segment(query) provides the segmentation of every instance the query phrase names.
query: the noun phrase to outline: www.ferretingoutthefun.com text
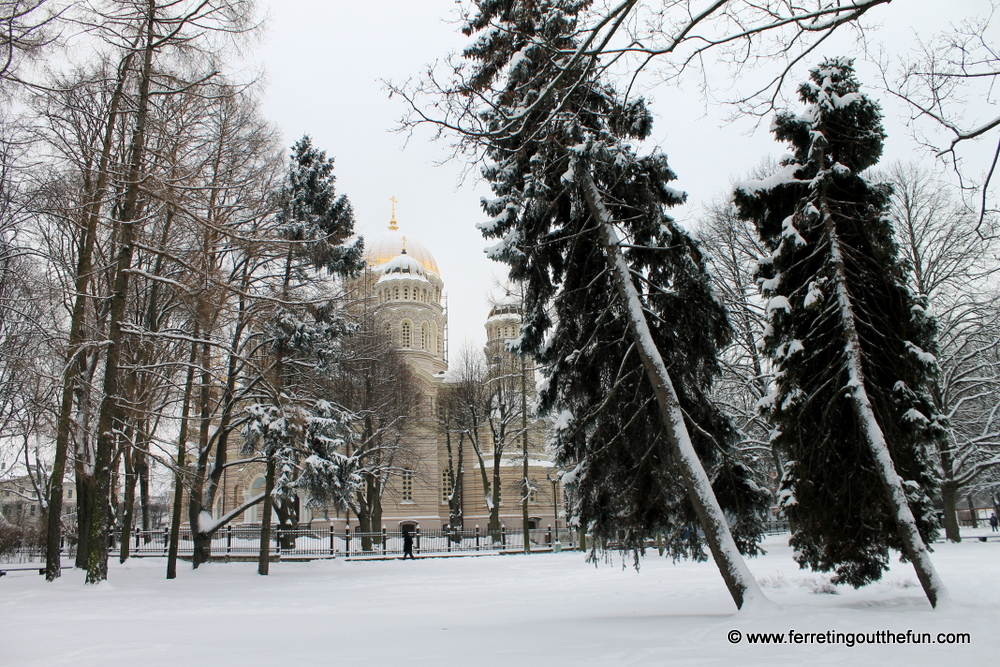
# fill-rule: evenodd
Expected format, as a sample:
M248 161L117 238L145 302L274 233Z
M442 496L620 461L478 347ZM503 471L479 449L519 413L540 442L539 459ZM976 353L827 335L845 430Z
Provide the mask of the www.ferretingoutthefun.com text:
M918 633L911 630L900 632L885 630L866 632L842 632L830 630L823 632L801 632L793 629L786 632L771 633L759 632L750 632L744 633L739 630L731 630L728 634L728 641L733 644L831 644L852 647L860 645L912 644L971 644L971 637L969 633L953 632L930 633L926 632Z

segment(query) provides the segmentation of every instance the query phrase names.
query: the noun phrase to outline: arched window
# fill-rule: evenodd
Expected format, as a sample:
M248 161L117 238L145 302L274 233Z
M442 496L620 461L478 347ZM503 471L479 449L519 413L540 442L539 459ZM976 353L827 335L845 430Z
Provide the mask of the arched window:
M404 286L403 291L403 300L409 300L409 288Z
M411 330L411 325L409 321L404 321L401 326L401 347L405 349L411 348L412 341Z
M408 470L402 473L401 478L401 502L413 502L413 472Z
M251 484L248 493L248 498L254 497L263 493L265 489L265 477L257 477ZM258 510L259 505L254 505L246 510L243 515L243 519L245 523L255 523L259 521Z
M442 482L441 486L442 492L442 498L441 502L445 504L449 503L454 487L454 478L452 470L447 469L442 472Z
M421 334L420 349L426 350L430 351L430 345L429 330L427 322L423 322L421 328Z
M399 300L399 288L397 287L395 288L394 289L394 297L393 295L394 300Z

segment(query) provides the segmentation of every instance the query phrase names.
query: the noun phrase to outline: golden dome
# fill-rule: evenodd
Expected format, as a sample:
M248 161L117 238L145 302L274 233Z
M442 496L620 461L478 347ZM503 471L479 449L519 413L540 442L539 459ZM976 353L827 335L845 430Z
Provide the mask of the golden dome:
M427 271L440 278L439 268L431 253L421 244L404 235L397 229L390 228L389 232L370 241L366 239L365 258L368 264L376 269L392 259L403 254L404 246L407 255L417 261Z

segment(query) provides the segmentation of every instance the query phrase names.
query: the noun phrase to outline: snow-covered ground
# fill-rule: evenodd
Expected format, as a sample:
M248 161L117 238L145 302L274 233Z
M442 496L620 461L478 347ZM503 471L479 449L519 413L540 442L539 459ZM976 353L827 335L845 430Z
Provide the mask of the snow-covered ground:
M95 587L84 586L81 572L67 571L55 585L33 572L16 572L0 579L0 666L89 666L370 665L728 665L994 665L1000 655L1000 541L937 545L933 559L952 596L953 605L947 610L931 611L909 565L896 562L883 581L860 590L830 587L825 576L798 570L783 537L769 538L767 554L748 563L775 608L736 612L713 563L674 563L651 554L644 559L639 573L619 559L594 567L579 553L420 559L413 561L274 563L269 577L257 577L254 564L212 564L193 571L183 568L174 582L165 580L163 559L136 559L112 568L108 582ZM750 645L749 633L781 633L787 642L791 630L847 640L847 633L940 633L969 633L969 644L822 644ZM729 641L733 630L743 633L739 643Z

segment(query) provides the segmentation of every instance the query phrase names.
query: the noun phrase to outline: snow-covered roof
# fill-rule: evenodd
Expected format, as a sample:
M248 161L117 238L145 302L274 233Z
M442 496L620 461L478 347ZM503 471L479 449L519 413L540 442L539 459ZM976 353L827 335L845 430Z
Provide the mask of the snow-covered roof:
M427 248L410 237L403 234L397 229L391 229L386 233L372 240L366 239L365 258L368 264L377 270L389 261L403 254L404 247L407 255L418 262L425 271L440 278L440 272L436 261Z
M513 318L520 319L522 312L520 305L512 301L507 301L496 304L491 309L487 320L500 319L508 319Z
M383 274L379 279L379 283L388 280L398 278L409 278L428 282L423 264L406 252L388 260L379 267L379 271Z

